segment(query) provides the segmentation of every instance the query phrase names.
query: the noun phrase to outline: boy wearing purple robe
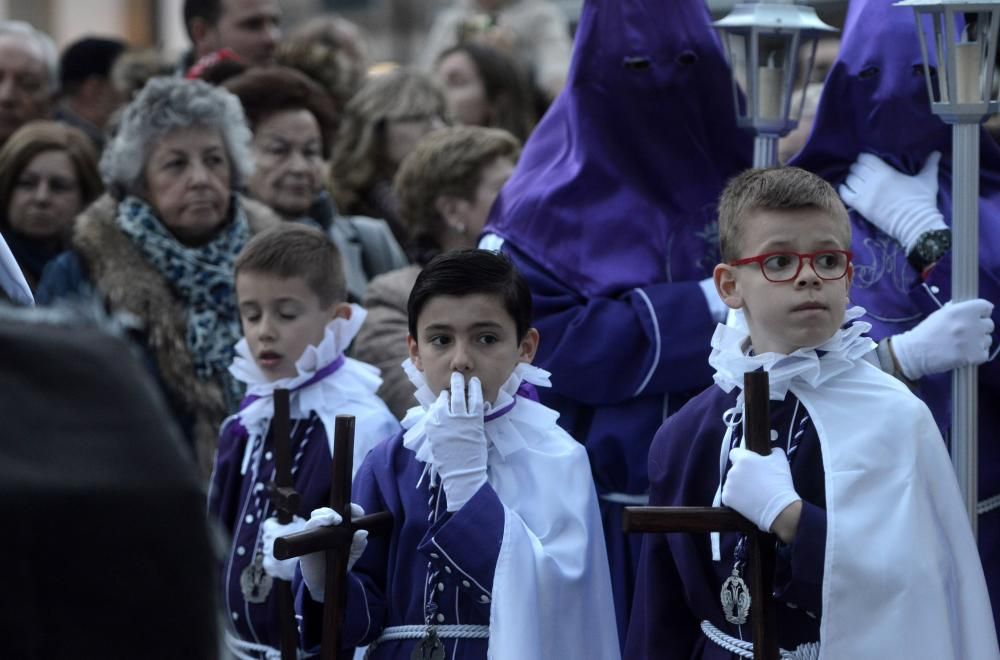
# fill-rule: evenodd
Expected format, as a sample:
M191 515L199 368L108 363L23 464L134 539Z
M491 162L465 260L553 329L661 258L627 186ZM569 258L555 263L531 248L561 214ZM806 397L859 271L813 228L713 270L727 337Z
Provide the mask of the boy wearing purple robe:
M690 401L658 431L650 451L651 505L727 505L778 538L774 584L779 645L798 658L892 657L996 660L999 655L983 574L948 457L929 410L915 395L871 362L875 343L862 334L871 326L854 320L864 314L860 308L847 309L851 281L850 226L845 208L829 184L797 167L746 171L727 185L719 204L722 259L713 274L718 294L728 307L743 310L750 333L720 325L711 343L715 385ZM747 540L739 533L650 535L645 544L625 656L631 658L726 660L753 651L745 570ZM764 457L743 448L743 373L764 368L770 377L772 451Z
M872 325L871 337L879 342L880 362L906 380L931 409L947 440L951 421L951 369L979 364L979 547L995 612L995 622L1000 621L1000 444L993 440L1000 427L1000 408L990 403L1000 398L1000 366L991 334L1000 316L993 304L1000 299L1000 166L1000 148L984 129L980 132L979 229L980 299L951 303L952 252L950 248L953 172L951 127L931 113L918 37L911 9L892 6L892 0L871 0L851 3L839 55L827 79L810 139L792 162L837 186L851 210L855 275L852 299L868 311L864 319Z
M329 502L332 442L335 415L350 414L357 418L356 466L374 445L398 432L398 422L375 393L381 382L376 368L343 355L365 318L364 309L347 303L343 268L337 247L321 232L304 226L287 224L256 236L245 247L235 262L236 291L244 337L237 345L231 373L247 386L247 394L238 412L223 424L209 492L209 511L231 538L222 573L227 645L238 658L272 657L280 643L280 624L274 579L291 580L297 563L273 559L273 538L302 529L308 512ZM275 479L275 450L269 430L274 412L273 393L277 387L290 390L290 448L293 484L301 499L293 524L278 526L267 485Z
M648 490L646 460L650 440L664 418L709 383L708 344L716 322L724 319L727 310L716 297L710 277L718 256L715 204L726 181L751 164L752 137L737 127L729 70L704 0L641 2L634 0L586 0L576 36L569 82L530 137L514 172L494 204L481 247L500 250L513 260L531 286L537 326L544 338L536 362L554 375L552 389L539 393L544 403L560 412L560 425L586 446L598 490L612 576L620 633L624 635L642 537L622 533L621 514L625 505L646 503Z
M597 658L615 660L620 656L608 569L593 481L584 449L556 424L558 414L525 395L525 385L548 387L548 373L530 365L538 344L539 332L530 326L532 300L526 284L506 257L482 249L447 253L432 260L419 275L408 300L410 358L403 364L416 387L419 404L403 419L404 432L369 453L354 479L354 513L389 510L394 520L391 536L367 540L365 531L356 532L350 554L346 618L340 635L346 648L368 644L372 660L412 658ZM325 568L322 552L301 558L301 582L297 599L307 648L319 642ZM328 508L314 512L306 527L340 523L340 517Z

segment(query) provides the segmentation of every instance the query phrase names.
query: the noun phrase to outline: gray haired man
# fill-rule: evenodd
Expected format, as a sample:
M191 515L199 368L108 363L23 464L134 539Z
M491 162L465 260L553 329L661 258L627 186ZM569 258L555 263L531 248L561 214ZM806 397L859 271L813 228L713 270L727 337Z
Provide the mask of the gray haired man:
M0 21L0 144L4 143L16 130L29 121L48 117L58 84L58 55L55 45L49 36L23 21Z

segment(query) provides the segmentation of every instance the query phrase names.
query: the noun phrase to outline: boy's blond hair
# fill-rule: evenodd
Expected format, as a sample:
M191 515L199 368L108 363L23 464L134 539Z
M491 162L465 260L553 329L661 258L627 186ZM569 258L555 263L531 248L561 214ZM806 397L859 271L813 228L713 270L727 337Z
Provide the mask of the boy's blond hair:
M350 214L380 177L391 177L395 172L386 159L386 143L387 123L392 120L401 121L446 116L446 104L443 94L428 75L405 68L400 68L382 75L368 78L344 108L341 116L330 165L329 188L338 208L343 212Z
M347 294L342 258L335 244L320 230L294 223L284 223L278 226L259 233L248 242L236 258L234 269L236 277L243 271L283 278L302 277L308 287L319 299L321 306L325 308L346 300Z
M743 229L750 215L758 211L778 210L817 209L829 214L841 223L843 231L843 247L848 250L851 239L851 228L846 208L831 185L821 178L805 170L794 167L772 167L746 170L729 181L721 196L719 204L719 236L721 252L723 262L728 263L745 256L740 254Z

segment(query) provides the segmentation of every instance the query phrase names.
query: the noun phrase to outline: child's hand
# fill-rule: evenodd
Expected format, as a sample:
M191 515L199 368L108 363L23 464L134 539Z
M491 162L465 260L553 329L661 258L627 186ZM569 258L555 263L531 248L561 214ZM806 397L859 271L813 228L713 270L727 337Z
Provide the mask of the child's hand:
M263 569L271 577L290 582L294 575L298 558L294 558L283 560L276 559L273 554L274 543L276 538L285 536L303 531L306 522L303 518L295 516L291 523L283 525L274 517L268 518L262 523L262 539Z
M479 378L473 377L468 381L468 400L466 396L466 384L463 375L456 372L451 375L450 392L443 391L428 413L426 432L432 455L443 482L447 500L447 510L451 512L459 510L478 490L486 482L487 446L484 430L484 404L481 384Z
M767 457L738 447L731 450L729 457L732 464L721 493L721 501L724 505L729 506L754 523L763 531L770 532L776 519L789 505L801 499L795 491L789 464L784 451L779 448L773 448Z
M908 255L921 235L929 231L947 228L937 205L939 152L933 152L917 175L909 176L899 172L873 154L862 153L851 167L849 175L838 191L845 204L855 209L870 222L901 244Z
M303 579L313 599L319 602L323 602L325 598L326 560L326 553L321 551L302 556L300 562ZM312 511L309 520L305 522L303 530L306 531L322 527L340 525L343 520L339 513L328 507L324 507ZM348 570L350 570L366 549L368 530L359 530L354 533L348 559ZM351 503L351 517L355 518L363 516L365 512L361 506Z

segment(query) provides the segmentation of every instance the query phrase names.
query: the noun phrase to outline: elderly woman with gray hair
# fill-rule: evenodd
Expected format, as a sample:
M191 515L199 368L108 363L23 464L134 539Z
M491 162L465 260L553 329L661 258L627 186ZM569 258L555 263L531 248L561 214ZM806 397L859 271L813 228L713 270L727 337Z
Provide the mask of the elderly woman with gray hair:
M192 446L205 476L211 468L217 430L224 417L235 410L243 392L227 370L241 332L233 284L233 260L253 233L280 222L271 210L236 193L246 182L252 169L249 148L251 136L238 100L229 93L202 82L163 77L152 79L126 109L117 134L101 157L100 168L108 192L78 217L70 249L50 264L44 272L36 296L40 304L93 290L112 311L123 312L139 322L138 334L154 372Z

